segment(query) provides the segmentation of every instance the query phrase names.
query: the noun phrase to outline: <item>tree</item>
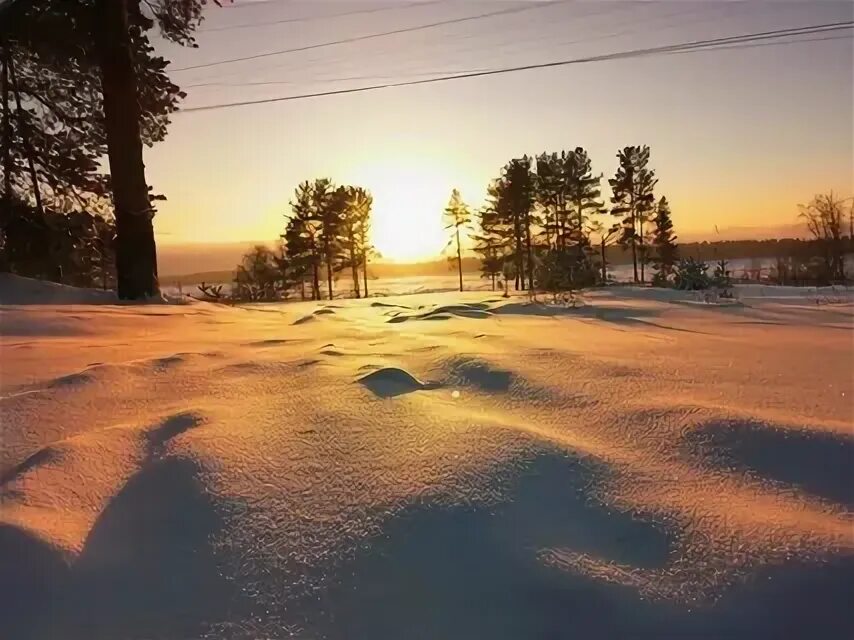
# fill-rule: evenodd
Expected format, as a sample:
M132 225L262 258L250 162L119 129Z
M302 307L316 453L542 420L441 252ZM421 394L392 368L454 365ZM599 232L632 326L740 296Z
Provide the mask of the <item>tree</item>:
M480 259L482 277L491 279L492 291L496 290L496 279L502 273L504 258L504 244L500 234L497 222L497 214L493 206L487 205L478 211L478 220L479 232L473 236L474 242L474 251L479 255Z
M546 249L552 249L552 241L554 237L554 248L560 246L562 239L560 231L565 216L566 206L565 182L562 174L564 155L560 157L555 153L549 154L543 153L536 157L535 182L535 193L536 201L543 213L542 224L545 241Z
M565 155L564 166L565 192L567 201L572 209L572 215L568 225L569 229L569 238L577 244L582 245L588 244L586 236L586 224L590 214L600 211L604 205L601 201L601 176L594 176L591 167L591 161L586 150L578 147Z
M304 283L306 276L310 274L311 289L312 299L320 299L319 274L321 258L318 239L319 233L318 224L313 214L314 194L312 184L306 181L298 185L294 194L294 198L291 202L292 215L288 219L285 232L283 236L286 254L294 276Z
M650 153L649 146L628 146L618 152L619 165L614 178L608 180L612 190L612 214L622 218L622 234L620 240L622 245L631 247L634 278L635 282L644 282L644 222L647 221L654 204L654 195L653 190L657 182L653 170L648 167ZM639 253L641 272L638 278Z
M669 204L663 195L658 203L654 220L655 225L652 239L655 255L653 262L656 273L653 278L653 284L663 284L668 281L678 260L678 248L676 242L676 237L673 232L673 226Z
M459 290L463 292L463 283L461 253L461 230L465 231L469 230L471 221L471 215L468 206L463 202L459 191L455 188L444 211L444 216L446 224L445 230L450 230L450 237L446 249L455 244L456 250L456 258L451 260L457 263L459 278Z
M239 300L258 301L271 301L279 299L288 286L285 274L284 264L280 255L264 245L256 245L244 255L240 264L237 268L234 283L234 298Z
M372 204L372 195L361 187L347 187L347 207L342 221L343 239L348 256L355 296L360 297L359 276L359 267L362 266L364 271L364 291L366 298L368 294L367 273L367 255L370 249L369 234L370 216Z
M607 268L606 249L615 242L621 230L620 224L615 224L610 227L606 227L600 220L594 220L588 225L587 232L598 236L598 243L600 251L600 264L602 284L607 284ZM608 212L600 209L600 213L604 212Z
M810 233L820 246L826 272L825 279L830 280L844 280L844 254L843 227L846 214L844 202L831 191L827 194L817 194L811 202L805 205L799 205L800 212L799 217L804 220Z
M347 207L348 196L346 187L335 187L330 180L326 179L315 180L313 212L316 220L319 224L319 241L326 273L328 299L333 299L333 274L338 271L342 263L341 249L342 245L340 234L342 223Z
M117 229L118 294L122 298L140 298L155 294L158 290L155 246L152 221L154 211L142 159L142 145L147 131L162 139L171 112L181 94L164 73L166 62L155 56L145 33L156 25L164 38L180 44L193 45L192 32L201 20L202 0L146 0L147 16L135 0L34 0L16 3L4 18L4 52L25 50L21 65L33 64L29 85L22 81L19 93L31 90L42 116L29 119L50 125L39 129L22 122L16 139L35 141L37 130L54 135L60 122L82 145L62 141L66 152L56 153L45 145L30 153L33 166L39 154L47 167L66 168L54 185L60 193L64 191L80 195L79 180L88 180L94 194L103 196L103 178L97 178L92 159L102 156L105 145L111 171L110 181ZM146 112L146 96L157 95L156 108ZM39 178L32 180L34 196L40 197Z
M512 220L515 259L516 263L516 288L525 289L525 278L527 274L529 288L533 289L534 284L533 261L532 227L537 221L533 211L534 189L534 182L531 170L531 159L524 155L521 159L515 159L510 161L503 171L503 178L506 183L504 193L507 199L507 210Z

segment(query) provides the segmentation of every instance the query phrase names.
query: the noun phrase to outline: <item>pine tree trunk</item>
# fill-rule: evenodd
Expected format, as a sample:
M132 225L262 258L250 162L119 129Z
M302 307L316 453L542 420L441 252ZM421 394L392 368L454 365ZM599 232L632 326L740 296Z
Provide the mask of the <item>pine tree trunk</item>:
M461 260L461 252L459 232L459 227L457 226L455 231L456 235L457 254L458 262L459 286L460 293L463 291L462 265Z
M2 116L3 132L3 157L4 179L4 191L3 195L5 200L6 209L4 217L11 214L12 192L12 157L11 153L12 143L12 133L9 103L9 80L7 58L9 54L5 48L5 43L1 43L4 45L4 55L2 61L2 76L0 79L2 82L2 90L3 112Z
M364 287L364 295L367 299L368 295L368 283L367 260L367 252L366 252L363 259L363 265Z
M327 279L328 299L331 300L333 299L333 283L332 268L330 262L331 261L327 261Z
M358 264L356 260L355 247L355 241L351 239L350 248L350 255L351 275L353 282L355 296L357 299L361 297L360 292L360 288L358 268Z
M521 231L521 223L517 213L515 223L515 250L516 272L516 290L524 290L525 278L523 258Z
M96 0L93 13L96 17L95 38L101 73L105 124L117 232L116 249L117 290L120 299L139 299L158 294L156 250L148 188L145 178L140 127L140 112L137 95L136 80L129 39L127 7L126 0Z
M532 246L529 213L526 217L525 224L526 236L527 254L528 274L529 290L534 291L534 276Z
M320 300L319 269L319 260L315 259L312 265L313 271L312 278L313 276L312 285L312 300Z
M25 125L15 70L13 61L11 57L7 55L6 60L6 66L8 70L9 81L15 101L19 124L19 132L23 142L25 151L27 155L27 159L36 207L40 215L43 216L44 212L38 178L34 162L34 155L30 140L26 130Z
M644 242L643 229L643 219L639 217L639 242L641 250L640 251L640 275L641 283L645 283L645 265L646 259Z
M604 238L601 243L601 250L602 272L602 278L603 284L607 284L607 274L606 251L606 246Z

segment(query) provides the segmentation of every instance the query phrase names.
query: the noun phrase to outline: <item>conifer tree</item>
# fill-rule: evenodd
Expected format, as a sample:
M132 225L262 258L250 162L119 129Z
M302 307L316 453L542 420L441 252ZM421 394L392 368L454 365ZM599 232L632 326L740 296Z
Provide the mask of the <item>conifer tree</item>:
M655 255L653 263L655 271L653 282L657 284L662 284L668 281L669 276L671 275L678 260L678 250L676 242L676 237L673 232L673 226L669 204L663 195L657 205L654 221L653 244Z
M631 246L634 282L644 281L643 260L645 251L644 240L644 223L648 221L651 212L654 206L654 188L657 182L653 170L648 167L650 151L648 146L628 146L618 152L619 165L614 178L608 180L612 190L612 214L622 218L622 231L620 242L623 246ZM641 270L639 279L638 268L639 262Z
M471 214L468 206L464 203L458 190L455 188L444 211L444 217L446 225L445 230L450 232L450 237L446 249L455 247L456 257L451 259L452 262L456 262L459 278L459 290L463 292L463 286L461 246L461 233L470 230L471 218Z

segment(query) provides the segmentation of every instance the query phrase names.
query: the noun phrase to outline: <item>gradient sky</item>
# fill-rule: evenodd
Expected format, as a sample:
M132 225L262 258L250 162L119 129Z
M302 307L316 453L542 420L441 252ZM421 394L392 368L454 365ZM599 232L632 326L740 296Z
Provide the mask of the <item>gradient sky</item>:
M374 193L380 248L406 227L419 239L399 252L429 254L442 247L440 213L453 186L474 206L482 203L488 182L511 157L583 146L591 153L595 171L610 176L616 168L616 149L629 144L650 144L660 192L671 200L677 232L714 234L714 227L771 226L796 222L796 204L831 188L849 197L854 189L854 90L852 76L853 45L850 39L656 57L570 66L364 93L175 115L168 139L145 154L149 182L168 197L155 221L160 243L271 240L280 233L293 189L301 180L327 176L338 182L364 185ZM852 2L809 1L617 2L561 2L529 11L348 44L171 74L188 93L184 107L344 88L463 70L521 65L694 40L853 19ZM522 6L525 2L454 0L406 7L407 2L338 2L270 0L207 10L196 51L162 43L158 47L176 68ZM389 10L335 17L330 15L377 8ZM259 24L298 18L310 20L277 24Z

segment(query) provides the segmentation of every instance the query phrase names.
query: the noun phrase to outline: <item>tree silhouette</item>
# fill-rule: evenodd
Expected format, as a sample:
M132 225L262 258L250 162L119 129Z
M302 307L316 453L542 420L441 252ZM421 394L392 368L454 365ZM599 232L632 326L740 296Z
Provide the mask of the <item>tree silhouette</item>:
M607 228L601 220L594 220L589 223L587 227L588 234L592 234L598 236L598 240L601 275L602 284L607 284L607 260L606 253L607 247L612 245L617 239L621 231L620 224L614 224ZM604 209L598 213L608 213Z
M370 225L370 216L373 199L369 192L360 187L347 187L347 205L342 224L344 241L350 266L355 296L359 299L360 295L359 279L360 281L359 267L363 267L364 279L364 295L368 296L367 269L367 258L371 248L369 239Z
M619 165L614 178L608 180L612 190L612 214L622 218L622 234L619 243L631 247L634 279L635 282L644 282L644 222L647 221L654 205L654 197L653 190L657 182L653 170L648 167L650 151L648 146L628 146L618 152ZM641 272L638 278L639 253Z
M513 222L517 288L525 289L526 273L529 288L533 289L534 284L533 261L532 227L536 222L536 217L533 211L534 189L534 183L531 171L531 159L524 155L521 159L511 160L505 168L503 177L506 181L506 194L510 214Z
M560 228L566 214L566 203L565 182L563 178L563 157L559 157L556 153L549 154L543 153L536 157L535 180L535 191L536 201L543 213L542 225L546 249L557 248L561 243Z
M459 290L463 291L462 263L461 258L461 231L469 231L471 222L471 214L467 205L463 202L459 191L455 188L444 211L444 216L446 224L445 229L450 231L450 238L445 248L446 249L454 245L456 249L456 258L450 259L456 262L459 276Z
M653 233L653 244L655 255L653 262L656 273L653 278L653 284L662 284L667 282L678 260L678 248L676 242L676 237L673 232L673 226L669 204L663 195L657 205L654 221L655 225Z
M600 211L603 206L601 199L601 175L597 176L592 175L591 161L585 149L579 147L565 154L564 164L564 174L566 199L572 212L569 224L569 239L577 245L584 245L588 244L586 236L586 225L590 214Z
M816 195L811 202L805 205L799 205L800 212L799 217L804 220L809 231L821 248L826 272L825 277L829 280L841 280L845 279L844 268L844 253L843 228L846 215L844 201L837 196L832 191L825 195L821 194Z
M319 226L313 213L314 199L314 185L306 181L299 184L295 190L294 198L291 202L292 214L289 218L284 235L285 247L288 259L295 276L303 283L306 276L310 274L311 280L311 299L320 299L319 275L321 256L319 249Z
M154 130L162 139L168 119L164 117L174 109L179 93L163 71L167 62L155 56L145 33L157 26L161 37L178 44L193 45L192 32L201 20L202 0L147 0L145 4L151 16L143 14L139 3L128 0L35 0L15 3L4 14L4 50L13 45L34 55L30 58L41 70L41 78L49 82L51 88L64 84L53 80L71 72L85 120L101 119L102 138L93 137L97 144L105 144L111 171L110 181L117 231L116 247L117 255L118 295L122 298L142 298L158 292L156 256L152 219L154 211L151 194L145 179L142 151L144 132ZM59 93L44 91L43 100L33 99L51 114L44 117L59 121L75 117L75 112L62 109L69 103L67 92L63 100L54 99ZM168 89L161 97L167 106L165 111L155 110L157 117L147 121L143 98L149 87ZM79 164L85 165L91 149L85 141L76 157ZM38 170L32 195L40 197ZM23 73L18 95L27 91ZM21 130L28 134L36 130L23 123ZM83 121L86 139L96 129L89 129ZM35 167L36 152L28 152ZM159 81L153 81L148 72L153 72ZM11 67L7 58L4 67Z

